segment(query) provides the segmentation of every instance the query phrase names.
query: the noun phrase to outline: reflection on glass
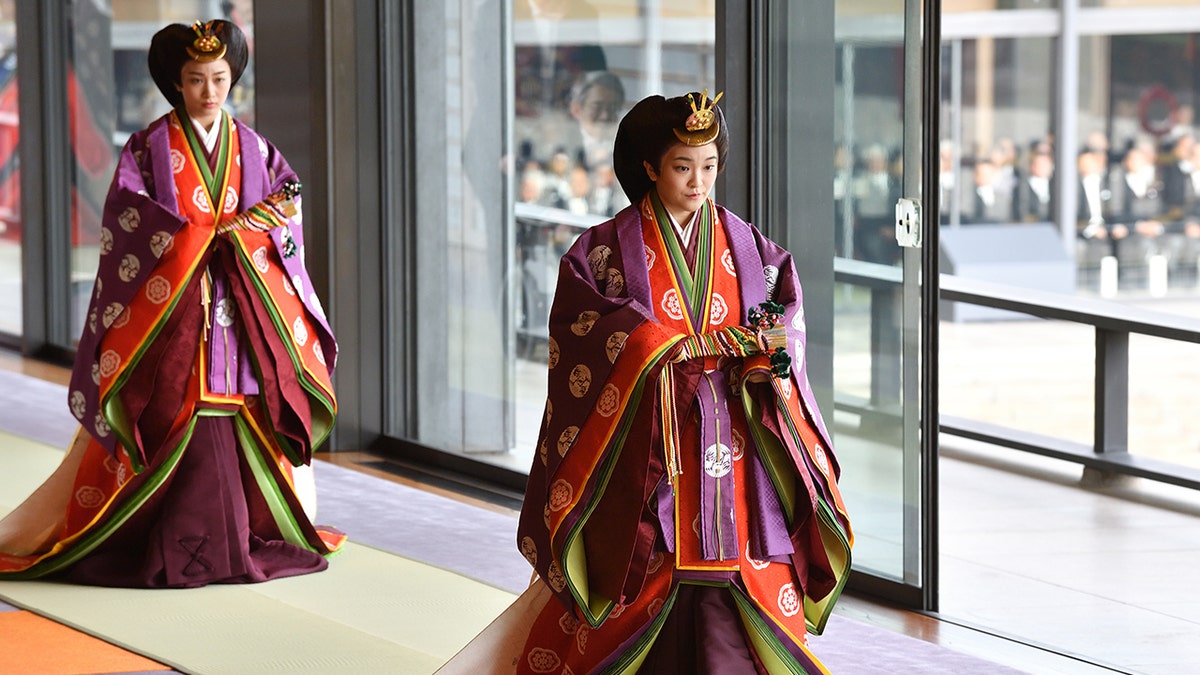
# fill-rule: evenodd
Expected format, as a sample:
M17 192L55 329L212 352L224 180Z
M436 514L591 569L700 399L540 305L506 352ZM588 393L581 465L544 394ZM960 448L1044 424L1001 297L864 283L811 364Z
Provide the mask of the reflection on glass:
M1065 266L1069 292L1105 296L1129 303L1154 302L1153 309L1193 314L1200 243L1200 150L1195 138L1195 107L1200 93L1195 80L1200 64L1194 50L1195 34L1079 36L1079 69L1065 80L1078 91L1077 134L1071 142L1075 178L1068 185L1060 182L1053 114L1059 86L1057 55L1059 38L969 39L950 41L943 45L941 221L950 228L960 225L962 235L993 225L1005 229L991 250L1012 250L998 282L1014 285L1047 284L1046 265ZM946 360L991 362L982 334L1005 345L1038 344L1046 355L1065 342L1075 345L1069 357L1050 359L1059 375L1091 371L1088 337L1073 336L1071 327L1045 322L1014 321L977 323L975 319L1016 318L995 313L965 316L966 307L954 307L942 317L951 320L942 330L942 412L1081 442L1091 442L1091 394L1086 381L1059 386L1057 416L1046 420L1013 418L1009 408L994 405L995 400L1025 400L1041 396L1029 377L1020 377L1020 391L1001 393L974 386ZM1175 461L1171 449L1180 444L1162 440L1138 445L1138 454ZM994 202L1007 202L1016 207L1010 218L988 217L981 205L988 190ZM1078 202L1074 223L1058 223L1057 203L1073 191ZM1041 249L1019 240L1040 223L1050 223L1055 236L1042 240ZM1157 408L1131 404L1131 425L1151 425L1138 412ZM979 278L983 273L944 265L941 271ZM956 234L943 229L943 246ZM1131 445L1151 434L1131 434ZM1179 302L1157 302L1159 295L1168 295ZM1045 253L1057 253L1057 260L1049 261ZM1026 359L1047 359L1032 352Z
M22 333L22 276L20 190L16 39L12 2L0 2L0 332L18 335Z
M1195 0L1078 0L1080 7L1087 8L1135 8L1140 9L1162 7L1178 8L1183 7L1200 7L1200 3Z
M893 214L902 186L904 61L903 0L873 3L877 12L868 17L838 2L836 16L834 123L836 144L833 162L837 256L873 263L867 273L892 281L874 285L845 283L834 285L833 383L835 391L834 442L843 471L840 483L855 527L854 567L897 580L919 583L908 555L919 542L906 539L906 521L917 506L905 503L905 476L916 468L905 460L903 405L900 395L902 353L900 303L900 249L895 240Z
M528 471L546 398L547 323L561 256L583 230L606 219L628 204L613 172L611 154L617 123L632 102L655 92L671 96L714 86L715 10L711 4L605 3L517 0L511 3L462 0L418 9L418 26L452 26L447 41L422 54L424 63L435 64L418 75L417 90L439 92L424 99L436 107L418 121L418 137L440 156L420 174L417 241L423 266L418 302L424 326L421 353L417 442ZM511 41L495 27L511 24ZM511 78L505 77L505 63L511 64Z
M1079 72L1066 75L1078 94L1077 137L1067 140L1073 178L1064 185L1054 118L1059 89L1057 37L951 39L943 45L942 120L940 222L953 228L984 225L973 232L950 232L943 241L953 246L958 238L986 238L987 227L1017 224L1033 226L998 234L995 243L1019 250L1013 262L1041 263L1050 261L1066 270L1063 283L1015 273L1006 281L1056 292L1096 295L1136 301L1139 297L1190 294L1200 279L1200 210L1195 197L1200 174L1193 175L1200 158L1195 141L1196 74L1198 67L1193 34L1079 36ZM1075 222L1060 222L1059 203L1069 195L1076 203ZM1035 234L1039 229L1055 234L1054 238ZM952 257L947 272L958 273Z
M656 92L670 96L714 86L712 51L715 32L714 8L657 8L656 13L640 14L635 3L605 6L603 13L589 3L522 0L513 4L515 85L514 136L518 170L514 175L516 243L516 262L521 269L517 331L523 336L516 369L530 377L518 380L515 447L520 457L515 466L527 471L545 398L546 328L558 270L558 260L583 230L610 217L629 204L614 174L611 155L618 122L633 102ZM623 27L634 27L633 33L622 32Z
M1056 85L1052 69L1056 39L1032 38L1007 39L979 38L947 42L943 47L942 120L940 221L951 226L988 224L1047 223L1054 219L1054 182L1053 109Z
M1081 37L1080 110L1082 146L1093 159L1079 171L1099 175L1085 189L1087 222L1081 205L1079 252L1090 274L1087 286L1089 291L1134 298L1140 295L1191 294L1197 282L1197 259L1200 255L1200 207L1196 199L1200 173L1196 173L1195 106L1199 94L1195 79L1200 65L1194 53L1195 35L1185 34ZM1116 265L1111 278L1098 271L1106 257Z
M943 0L942 9L944 13L975 12L982 12L1009 10L1040 9L1058 9L1061 2L1074 2L1078 0Z
M152 5L134 0L115 0L109 10L94 2L73 3L70 23L72 37L68 53L68 81L69 129L73 162L71 181L71 287L70 330L73 337L81 332L99 258L100 217L118 154L131 133L141 130L170 109L154 86L145 63L152 34L169 22L188 24L200 19L224 18L240 25L253 51L253 0L222 3L222 14L209 16L213 3L202 0L173 0ZM253 53L249 65L226 104L229 112L248 124L253 124Z
M73 337L79 335L83 326L99 259L100 221L108 185L111 180L119 147L114 144L115 129L112 60L112 18L95 3L74 3L71 21L73 40L70 46L67 76L69 115L69 135L73 161L70 190L71 208L71 279L72 299L70 331Z

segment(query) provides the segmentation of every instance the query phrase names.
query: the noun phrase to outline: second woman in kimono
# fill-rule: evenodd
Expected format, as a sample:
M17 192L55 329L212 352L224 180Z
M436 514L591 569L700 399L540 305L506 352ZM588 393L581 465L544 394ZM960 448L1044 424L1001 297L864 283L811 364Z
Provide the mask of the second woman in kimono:
M245 583L322 570L344 535L315 527L310 519L315 494L305 477L312 451L329 435L337 410L331 379L337 347L306 270L297 178L276 148L221 108L248 61L246 40L235 24L215 22L168 26L155 34L149 50L149 71L174 110L131 137L122 152L104 209L100 263L70 385L68 405L82 426L60 468L27 501L0 523L0 580L54 576L81 583L141 587L191 587L214 583Z

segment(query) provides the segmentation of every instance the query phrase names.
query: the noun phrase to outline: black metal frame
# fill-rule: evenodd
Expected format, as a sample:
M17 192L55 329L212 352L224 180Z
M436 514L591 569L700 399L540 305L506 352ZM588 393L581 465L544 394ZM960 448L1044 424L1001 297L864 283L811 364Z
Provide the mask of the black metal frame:
M905 172L905 196L921 195L923 216L921 248L905 250L905 267L917 266L920 281L914 299L905 289L905 269L838 257L834 263L834 281L870 289L870 351L872 355L870 399L864 402L838 397L834 407L851 410L862 416L865 424L908 424L912 410L901 403L916 401L919 458L917 527L922 534L918 554L919 583L915 585L858 571L853 572L848 587L857 592L875 596L915 609L931 612L938 611L939 558L938 479L938 410L939 266L937 217L939 188L937 167L940 120L940 0L908 0L921 3L916 17L910 4L906 9L906 50L916 41L920 46L916 77L906 69L905 145L918 144L921 172ZM904 377L903 362L887 355L905 336L895 334L895 326L912 320L917 313L918 357L916 382ZM895 317L898 296L903 303L903 317Z
M24 355L59 362L69 362L73 355L68 309L71 305L69 271L71 232L70 192L72 160L69 139L67 90L68 50L71 41L68 32L68 4L55 2L39 3L16 3L19 103L20 133L23 285L23 332L18 341Z
M924 218L921 269L922 318L920 332L920 364L921 454L922 458L921 487L923 507L922 526L930 535L924 550L922 608L928 611L938 611L940 576L938 431L940 427L939 392L939 304L941 276L939 272L939 232L936 222L940 207L938 199L940 193L939 174L934 168L939 166L941 36L942 0L922 0L922 51L921 128L923 133L921 157L921 182Z

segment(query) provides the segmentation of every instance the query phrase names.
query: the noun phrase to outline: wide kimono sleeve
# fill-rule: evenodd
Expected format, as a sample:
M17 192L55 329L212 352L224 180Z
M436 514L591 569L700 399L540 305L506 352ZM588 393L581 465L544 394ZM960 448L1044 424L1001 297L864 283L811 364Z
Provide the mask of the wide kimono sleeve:
M283 219L272 213L268 231L236 230L225 235L233 246L238 273L249 296L245 306L254 308L244 316L246 329L259 334L254 343L262 346L258 370L263 380L261 394L273 419L275 440L293 464L308 464L313 450L326 440L336 419L337 403L332 381L338 347L323 307L305 265L303 198L295 197L295 213ZM242 140L243 204L254 204L298 178L275 146L241 123L237 127Z
M821 632L848 578L853 537L850 521L838 484L840 472L827 427L818 408L807 373L807 335L802 290L791 254L762 235L757 229L726 213L730 227L746 227L754 247L744 246L736 254L743 285L743 312L759 301L773 301L784 308L782 320L787 336L787 350L793 361L788 377L773 377L768 356L761 354L746 358L743 367L743 404L756 448L783 507L794 549L792 560L804 600L804 612L811 631ZM752 273L761 267L761 276Z
M108 416L101 409L102 381L111 386L142 354L137 348L125 350L106 345L112 327L125 327L133 317L128 308L142 297L157 316L146 321L148 325L161 325L161 320L179 300L178 286L164 277L163 260L179 262L171 273L191 276L199 262L198 252L206 248L212 234L193 233L183 242L177 240L185 221L176 213L165 122L160 121L130 137L121 154L104 206L100 239L100 261L80 338L68 395L69 409L87 432L113 454L119 443Z
M597 626L631 585L635 593L642 580L634 559L648 556L656 534L643 514L662 469L654 476L655 382L667 354L682 336L657 322L647 307L627 296L625 281L645 276L645 261L636 217L634 210L632 220L620 217L587 231L562 259L549 325L548 397L518 529L519 549L566 607L578 607L588 621ZM601 542L585 536L585 524L603 501L625 511L614 515ZM613 476L616 467L632 475ZM619 463L623 454L635 454ZM624 225L626 237L617 236Z
M291 291L295 291L316 326L316 342L310 350L320 350L321 362L328 376L332 376L336 363L338 347L324 309L317 295L305 264L306 257L303 209L303 196L296 196L295 201L296 212L282 223L282 227L274 228L268 233L274 251L279 255L277 262L292 283ZM266 169L266 187L262 196L279 191L288 183L299 180L281 153L274 145L245 125L237 122L238 129L243 138L250 139L264 157ZM253 173L244 175L244 182L248 183Z

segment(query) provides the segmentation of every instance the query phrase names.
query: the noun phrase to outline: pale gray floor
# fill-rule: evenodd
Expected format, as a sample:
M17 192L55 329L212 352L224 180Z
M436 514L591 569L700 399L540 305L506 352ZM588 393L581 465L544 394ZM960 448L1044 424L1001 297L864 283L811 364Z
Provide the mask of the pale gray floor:
M1082 488L1079 467L1041 458L1023 457L954 439L944 439L942 446L940 508L941 615L1065 652L1079 654L1137 673L1200 673L1200 517L1200 493L1135 479L1121 479L1104 487Z

